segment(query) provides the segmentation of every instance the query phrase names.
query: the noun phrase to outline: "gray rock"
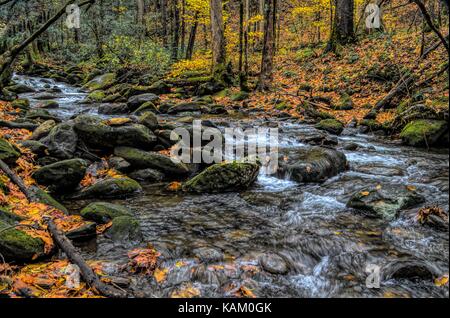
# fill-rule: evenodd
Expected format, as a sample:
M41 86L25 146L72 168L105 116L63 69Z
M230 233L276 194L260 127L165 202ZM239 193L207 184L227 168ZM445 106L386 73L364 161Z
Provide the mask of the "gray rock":
M268 253L260 257L259 261L262 268L266 271L272 274L281 275L287 274L289 270L287 265L283 258L276 254L272 253Z

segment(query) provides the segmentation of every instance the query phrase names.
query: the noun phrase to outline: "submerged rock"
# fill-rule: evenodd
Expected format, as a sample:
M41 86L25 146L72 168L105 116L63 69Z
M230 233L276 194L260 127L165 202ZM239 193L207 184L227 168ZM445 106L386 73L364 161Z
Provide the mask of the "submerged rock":
M183 191L197 193L216 193L237 191L246 189L254 183L259 173L260 165L257 163L243 162L239 162L227 162L213 165L185 183L182 187Z
M400 185L383 184L385 185L372 186L362 189L354 194L352 196L346 206L363 211L370 216L382 218L388 221L395 219L400 211L417 205L425 201L424 197L418 194L413 188Z
M97 182L92 185L85 188L79 192L69 197L71 198L76 199L101 198L124 198L132 196L142 191L142 187L135 180L128 178L112 178L103 180Z
M222 261L224 258L224 254L218 250L213 248L205 247L201 247L194 250L193 251L194 256L204 263L212 263Z
M100 224L104 224L109 222L115 218L121 216L133 216L132 212L126 207L121 205L114 204L106 202L95 202L90 204L81 210L80 215L87 220L91 220L95 222Z
M139 169L151 168L162 172L168 175L185 175L189 173L189 169L185 164L181 163L176 163L169 157L156 152L147 152L139 149L127 147L118 147L114 149L114 154L119 157L123 158L130 163L134 168Z
M136 170L129 174L130 177L136 180L140 181L159 182L165 179L165 175L159 171L150 168L146 168L148 169Z
M260 259L259 261L262 268L266 271L270 273L278 275L282 275L287 274L289 270L287 265L283 258L276 254L272 253L267 253L269 254L264 254Z
M112 219L112 226L106 231L105 235L115 241L129 242L133 242L142 240L142 234L140 224L136 219L130 216L120 216Z
M420 119L411 122L405 126L400 135L404 143L411 146L419 147L444 146L448 146L448 122L442 120Z
M39 184L48 186L51 191L61 193L75 189L83 178L86 172L87 164L84 160L77 159L68 160L62 161L49 165L40 168L33 173L33 177Z
M341 152L333 149L318 147L314 147L309 149L300 149L293 153L289 153L286 160L280 160L280 164L278 172L278 176L283 178L287 177L298 182L322 182L331 177L335 176L344 171L349 167L345 155Z

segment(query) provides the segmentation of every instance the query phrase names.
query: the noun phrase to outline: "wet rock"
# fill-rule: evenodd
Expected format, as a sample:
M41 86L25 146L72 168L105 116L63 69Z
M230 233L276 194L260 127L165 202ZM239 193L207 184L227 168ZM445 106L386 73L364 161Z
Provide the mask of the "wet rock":
M350 151L354 151L358 149L359 147L360 146L356 143L352 142L347 144L342 148L345 150Z
M37 107L45 109L54 109L59 108L59 104L55 101L51 100L49 100L38 104Z
M433 266L425 262L418 260L398 260L400 261L395 261L389 264L383 268L382 272L384 280L396 279L417 280L417 279L421 280L432 281L434 278L439 276L438 270Z
M127 104L123 103L118 103L114 104L104 104L100 106L99 105L98 112L100 114L112 115L121 114L127 114L129 111Z
M24 232L13 228L5 230L13 224L0 220L0 251L6 262L7 261L13 261L17 262L26 261L30 261L36 258L44 255L44 243L40 238L35 238Z
M158 109L153 102L147 102L143 104L137 109L132 113L135 115L140 115L146 112L160 113Z
M109 222L115 218L121 216L132 216L133 214L130 209L124 206L110 203L106 202L95 202L90 204L81 210L80 215L87 220L91 220L99 224L104 224Z
M165 175L162 173L156 170L150 168L146 168L148 169L136 170L129 174L130 177L138 181L159 182L165 179Z
M320 132L316 132L318 133L307 134L309 135L300 136L299 141L309 144L319 146L334 146L338 145L338 140L336 137L328 135L328 134Z
M224 257L223 253L216 249L212 248L204 247L199 247L201 248L194 249L192 253L197 258L202 262L205 263L213 263L223 261Z
M127 161L130 162L133 167L138 169L141 168L143 169L150 168L158 170L168 175L185 175L189 173L187 166L182 163L177 163L173 162L171 158L167 156L154 152L147 152L139 149L127 147L118 147L113 150L115 155L123 158Z
M166 112L170 114L175 114L187 112L200 112L206 108L207 108L206 104L197 102L189 102L185 103L181 103L173 106Z
M44 122L39 126L39 127L35 129L30 138L32 140L39 140L47 136L50 132L56 125L56 122L53 120L48 120Z
M268 253L260 257L259 261L262 268L266 271L272 274L281 275L287 274L289 270L287 265L283 258L276 254L272 253Z
M402 185L397 185L386 184L378 186L371 186L364 188L353 194L346 206L362 211L366 214L373 217L382 218L388 221L395 219L400 211L417 205L425 201L424 198L411 188L408 188Z
M36 195L39 200L39 202L46 204L55 208L61 211L65 214L69 214L69 212L65 206L64 206L56 200L49 194L43 190L38 187L34 187L32 192Z
M139 117L139 123L145 126L151 130L153 131L154 130L159 127L157 116L153 113L149 111L145 112Z
M32 140L25 140L19 142L21 146L22 146L29 149L30 150L39 157L42 157L46 155L48 150L47 146L46 146L42 143L38 141Z
M114 218L112 222L112 226L108 229L105 235L110 238L114 241L127 242L134 242L142 240L142 234L139 222L134 218L130 216L120 216L115 218Z
M242 161L237 162L227 162L213 165L202 172L200 174L189 180L183 185L183 191L197 193L216 193L237 191L246 189L254 183L258 175L260 167L259 163L254 163Z
M316 126L315 125L316 129L323 130L335 135L339 135L343 132L344 128L344 125L340 122L335 119L327 119L320 121Z
M132 165L123 158L114 156L110 158L108 162L110 167L120 172L126 172L130 170Z
M100 198L124 198L132 196L142 191L142 187L135 180L128 178L112 178L110 179L102 180L95 183L94 184L83 189L79 192L73 195L69 196L69 198L77 199Z
M143 94L130 97L127 102L128 106L131 111L135 111L136 110L145 103L150 102L154 104L159 102L159 98L157 95L150 93L146 93L148 94Z
M68 160L62 161L46 166L40 168L33 173L33 178L41 185L48 186L51 191L61 193L75 189L83 178L86 172L87 164L84 160L77 159Z
M48 120L52 120L56 122L60 122L60 120L56 117L49 113L48 110L44 109L35 108L27 111L26 115L25 113L25 118L30 119L34 119L47 121Z
M167 94L171 93L171 88L166 82L162 81L158 81L154 83L147 89L146 93L151 93L159 95L163 94Z
M416 120L411 122L405 126L400 135L402 139L404 144L416 147L439 146L448 146L448 125L447 121L435 120L422 119L420 120Z
M227 110L226 109L223 105L213 104L209 106L209 112L208 109L204 109L210 114L216 115L227 114Z
M110 87L114 84L116 79L116 75L113 73L107 73L96 77L88 82L82 87L92 92L96 90L102 90L106 89Z
M13 164L20 156L21 155L18 149L11 144L9 142L2 138L0 138L0 159L4 161L8 164Z
M85 144L95 148L96 147L114 148L116 146L136 146L142 148L151 148L156 141L156 136L145 126L138 124L126 124L122 126L109 126L99 118L87 115L79 115L75 120L75 125L74 127L80 138Z
M66 237L72 240L84 240L95 237L97 235L96 230L96 223L92 222L88 222L88 223L75 229L65 232Z
M57 96L55 94L47 92L41 92L43 93L39 93L33 96L34 99L39 100L53 100L57 98Z
M68 159L73 158L75 152L77 148L78 137L75 131L72 123L61 123L51 129L50 133L40 141L47 146L49 153L53 156L62 159Z
M17 84L10 86L6 87L7 90L16 94L30 93L35 92L35 89L31 87L24 84Z
M212 95L221 91L225 88L224 84L214 81L213 82L209 82L199 85L196 91L196 95L200 96L211 95Z
M84 103L88 104L91 103L98 103L102 102L105 97L106 97L106 93L103 91L99 90L95 90L89 94L83 102Z
M379 176L403 176L404 174L403 170L399 167L389 167L380 165L376 165L372 164L371 165L363 166L358 166L353 169L356 171L362 173L374 175Z
M288 177L292 180L299 182L322 182L329 178L337 175L347 169L348 165L345 155L341 152L333 149L318 147L314 147L309 149L299 149L294 152L287 153L287 161L281 158L278 172L278 176L283 178Z

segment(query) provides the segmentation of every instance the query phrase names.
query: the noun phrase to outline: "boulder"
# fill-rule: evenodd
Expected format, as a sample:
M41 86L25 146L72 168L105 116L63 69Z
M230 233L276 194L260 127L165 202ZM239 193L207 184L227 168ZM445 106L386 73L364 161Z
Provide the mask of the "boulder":
M87 220L91 220L99 224L104 224L109 222L117 217L124 216L133 216L132 212L128 208L121 205L114 204L106 202L95 202L90 204L81 210L80 215Z
M425 201L423 196L419 195L413 188L400 185L384 184L385 185L371 186L362 189L352 195L347 204L347 206L361 211L365 214L372 217L382 218L388 221L395 219L401 210L413 207Z
M167 113L172 114L176 114L186 112L200 112L206 108L208 107L203 103L195 102L185 102L187 103L182 103L172 106L167 112Z
M342 123L335 119L325 119L321 121L315 126L317 128L315 129L323 130L335 135L340 135L343 131L344 130L344 126Z
M338 145L338 141L337 137L331 136L324 132L317 131L317 132L310 133L299 137L299 141L312 145L319 146L334 146Z
M139 149L127 147L118 147L113 150L115 155L123 158L131 164L134 168L139 169L139 168L143 169L150 168L155 169L162 172L167 175L185 175L189 173L189 169L185 164L181 163L176 163L169 157L159 153L155 152L147 152Z
M59 104L55 101L51 100L47 100L47 101L42 102L37 105L38 108L50 109L54 109L59 108Z
M143 104L137 109L132 113L135 115L140 115L144 113L149 111L155 113L159 113L159 111L158 109L153 102L147 102Z
M106 93L104 91L100 90L95 90L88 95L84 101L84 103L98 103L102 102L105 97L106 97Z
M155 135L145 126L138 124L127 124L119 126L110 126L100 119L100 118L87 115L81 115L76 118L74 127L79 137L85 144L95 148L113 148L117 146L134 146L142 148L151 148L157 140Z
M30 107L30 103L28 99L14 99L16 100L12 101L11 105L13 108L17 108L25 111L29 109Z
M151 93L159 95L163 94L167 94L171 93L171 88L166 82L162 81L158 81L154 83L147 89L146 93Z
M250 94L249 93L244 91L241 91L236 93L231 96L231 100L237 102L243 101L249 98Z
M201 247L193 250L193 252L194 256L204 263L212 263L219 262L224 260L224 254L220 251L214 248L206 247Z
M8 164L12 164L16 162L16 161L20 156L21 155L18 149L11 144L9 142L2 138L0 138L0 159L4 161Z
M287 265L283 258L276 254L272 253L268 253L260 257L259 262L262 268L266 271L272 274L281 275L287 274L289 270Z
M344 94L340 96L339 103L332 108L335 110L340 110L342 111L351 110L354 108L354 104L351 98L348 94Z
M448 146L448 122L442 120L420 119L411 122L405 126L400 135L404 144L416 147L439 146Z
M114 169L120 172L126 172L130 170L131 168L131 164L124 159L124 158L113 156L108 161L110 168Z
M55 208L61 211L65 214L69 215L69 212L66 207L57 201L49 194L43 190L38 187L33 187L33 192L35 195L39 200L39 202L46 204Z
M139 117L139 123L145 126L151 130L153 131L153 130L157 129L159 125L157 116L153 113L149 111L148 111L144 113Z
M47 136L50 132L56 125L56 122L53 120L48 120L44 122L43 122L39 127L34 130L30 138L32 140L39 140Z
M5 230L13 224L0 220L0 252L6 261L25 262L31 261L44 255L44 243L41 239L33 237L22 231L14 228Z
M288 177L295 181L304 183L315 182L322 182L331 177L335 176L348 169L348 163L346 157L342 152L332 149L320 147L313 147L309 149L299 149L294 152L290 152L287 156L287 160L282 160L285 158L279 158L280 165L277 173L279 177L283 178Z
M106 89L110 87L114 84L116 79L116 75L113 73L107 73L96 77L88 82L82 87L92 92L96 90L102 90Z
M126 114L130 112L129 111L127 104L123 103L115 103L111 104L103 104L99 106L98 111L99 114L112 115L122 114Z
M260 166L258 163L254 163L242 161L237 161L233 162L226 162L213 165L185 183L182 188L184 192L201 193L217 193L237 191L246 189L252 185L258 177Z
M99 181L83 189L79 192L69 197L75 199L103 198L124 198L132 196L143 190L139 183L132 179L123 177L125 178L112 178Z
M43 93L39 93L33 96L34 99L39 100L52 100L56 99L57 96L55 94L47 92L41 92Z
M131 178L140 181L159 182L165 179L165 175L159 171L149 168L145 169L143 169L134 171L128 174Z
M159 97L156 95L151 93L147 93L145 94L144 94L133 96L129 98L127 103L130 110L133 111L137 110L137 109L145 103L150 102L151 102L155 104L159 102Z
M112 226L108 229L105 235L110 238L114 241L127 242L132 242L141 241L143 237L142 236L141 228L139 222L134 218L130 216L120 216L115 218L114 218L112 222Z
M48 120L52 120L56 122L60 122L60 119L59 119L51 114L50 114L48 110L39 108L35 108L27 111L25 115L25 118L30 119L34 119L47 121Z
M9 86L6 88L7 90L16 94L30 93L35 92L35 89L31 87L24 84L14 84L16 85Z
M73 158L75 152L77 148L78 137L75 131L72 123L67 122L56 125L45 138L40 141L47 146L49 153L53 156L62 159L68 159Z
M49 165L40 168L33 173L33 178L41 185L48 186L51 191L60 193L72 190L76 188L84 177L87 167L87 163L83 160L77 159L68 160L62 161Z

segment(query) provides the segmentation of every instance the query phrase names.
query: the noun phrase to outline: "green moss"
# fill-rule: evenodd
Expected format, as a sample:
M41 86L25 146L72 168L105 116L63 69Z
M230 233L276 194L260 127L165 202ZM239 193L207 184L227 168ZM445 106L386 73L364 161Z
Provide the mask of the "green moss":
M28 99L17 99L12 102L12 107L17 108L24 110L25 110L29 109L30 105L30 104Z
M243 101L249 98L249 96L250 96L248 92L241 91L236 93L231 96L231 100L236 102Z
M354 105L351 97L347 94L342 94L339 101L338 105L334 106L334 109L337 110L352 110Z
M0 159L6 162L7 163L13 163L19 158L20 154L20 152L12 145L8 142L2 138L0 138Z
M96 77L83 86L85 88L92 92L93 91L106 89L113 85L116 79L116 75L113 73L108 73Z
M131 211L127 208L123 206L109 203L105 202L96 202L90 204L83 209L80 213L83 218L94 221L101 224L106 223L112 220L117 217L122 216L128 216L132 215Z
M44 244L41 239L32 237L24 232L14 229L10 229L2 231L2 229L5 229L10 226L10 224L0 220L0 250L3 256L6 260L23 261L29 261L44 254Z
M298 62L303 62L310 59L316 55L316 54L313 49L312 49L308 47L306 48L298 50L295 56L295 60Z
M146 102L139 107L138 109L133 112L133 114L139 115L147 111L150 111L156 113L158 112L158 108L155 105L155 104L150 101L148 102Z
M412 146L422 147L423 146L432 146L436 144L445 132L449 133L448 132L448 125L446 121L434 120L429 120L424 119L420 120L416 120L411 122L405 126L400 135L400 136L405 143Z
M49 194L43 190L37 187L34 187L33 190L34 190L34 194L39 198L39 202L46 204L55 208L61 211L66 214L70 214L66 207L57 201Z
M114 240L127 240L134 241L142 239L142 235L141 231L140 224L136 219L130 216L120 216L113 219L111 228L107 231L107 235Z
M105 92L103 91L97 90L95 91L94 91L87 96L87 100L91 102L101 102L106 96Z
M320 121L315 127L320 130L324 130L328 132L333 134L340 135L344 129L344 125L342 123L335 119L327 119Z

